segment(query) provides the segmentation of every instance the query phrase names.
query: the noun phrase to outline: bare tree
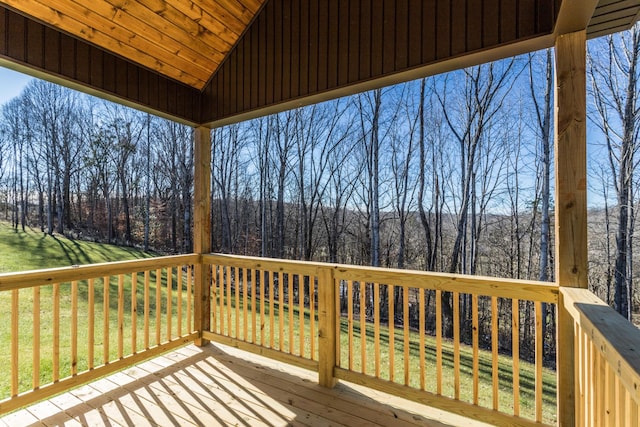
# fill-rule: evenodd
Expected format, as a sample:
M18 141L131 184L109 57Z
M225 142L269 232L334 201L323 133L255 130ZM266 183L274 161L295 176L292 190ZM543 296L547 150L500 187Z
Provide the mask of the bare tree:
M452 249L448 271L453 274L466 265L465 260L469 221L469 210L475 205L474 198L476 183L476 169L485 135L492 120L502 109L504 99L516 80L513 72L515 59L503 62L486 64L464 70L464 95L462 99L452 100L450 92L450 76L445 77L440 91L436 91L447 124L458 146L460 193L454 244ZM450 292L445 294L443 300L443 312L447 319L446 334L451 336L453 326L450 320L453 312ZM475 211L471 217L475 222Z
M614 276L614 305L616 310L631 320L633 286L632 259L634 224L634 182L633 177L637 165L635 157L638 147L638 129L640 122L640 116L638 108L639 91L638 80L638 60L640 56L640 28L637 24L628 33L607 37L605 46L597 45L601 50L594 47L590 49L590 72L593 97L598 118L595 122L602 134L607 150L609 170L614 179L614 188L617 199L617 207L618 219L616 237L616 256Z

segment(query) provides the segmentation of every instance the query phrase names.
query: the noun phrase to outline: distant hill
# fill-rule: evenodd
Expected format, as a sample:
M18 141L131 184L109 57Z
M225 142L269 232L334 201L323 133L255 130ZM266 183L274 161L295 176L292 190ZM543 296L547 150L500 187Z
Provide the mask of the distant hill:
M151 252L146 252L132 248L71 239L58 235L50 236L35 229L27 228L24 233L20 228L16 232L9 223L0 221L0 272L22 271L47 268L118 261L152 257L158 255Z

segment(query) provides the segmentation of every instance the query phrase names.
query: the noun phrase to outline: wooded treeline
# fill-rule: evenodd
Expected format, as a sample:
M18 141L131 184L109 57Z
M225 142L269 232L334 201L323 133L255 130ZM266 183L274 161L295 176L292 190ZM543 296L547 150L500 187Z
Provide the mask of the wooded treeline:
M551 51L541 52L415 81L212 130L212 238L214 251L232 253L553 281L553 68ZM87 96L43 81L32 81L20 95L2 106L0 141L0 212L15 228L36 227L44 231L174 253L191 251L193 161L192 130L187 127ZM637 26L626 33L589 42L590 191L595 207L590 213L590 282L595 291L627 317L635 311L637 264L634 260L639 123L637 81L640 32ZM443 308L450 316L450 296L445 295Z

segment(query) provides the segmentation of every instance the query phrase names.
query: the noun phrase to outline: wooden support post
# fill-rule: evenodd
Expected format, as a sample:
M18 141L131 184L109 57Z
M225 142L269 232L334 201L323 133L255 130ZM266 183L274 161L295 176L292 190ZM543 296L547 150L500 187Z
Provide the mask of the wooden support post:
M587 288L587 209L586 198L587 186L586 163L586 30L558 36L555 46L555 198L555 249L556 254L555 271L557 283L561 286ZM576 398L574 333L574 321L565 309L561 294L557 309L557 322L558 422L560 426L574 426L576 418Z
M337 323L336 302L337 296L333 268L329 267L321 267L318 271L318 301L319 323L319 384L325 387L331 388L335 386L336 382L334 375L334 368L336 364L337 357L336 352L336 327Z
M194 225L193 232L194 252L201 255L211 252L210 221L210 200L211 142L210 129L206 127L199 127L194 130L194 161L195 165L194 176ZM195 340L195 345L202 346L208 344L208 340L202 339L202 332L210 330L210 287L209 266L203 265L201 259L194 265L194 328L199 334L199 338Z

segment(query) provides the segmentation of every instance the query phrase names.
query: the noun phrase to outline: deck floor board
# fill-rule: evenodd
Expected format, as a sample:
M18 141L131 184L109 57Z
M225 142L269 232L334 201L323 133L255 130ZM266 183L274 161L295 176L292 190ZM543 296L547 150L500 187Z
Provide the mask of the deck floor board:
M41 426L150 426L202 426L231 425L251 427L256 426L390 426L407 427L424 426L437 427L462 425L466 427L485 426L482 423L359 386L341 382L333 390L318 386L316 373L218 344L200 348L190 345L129 368L51 399L13 413L0 419L0 427Z

